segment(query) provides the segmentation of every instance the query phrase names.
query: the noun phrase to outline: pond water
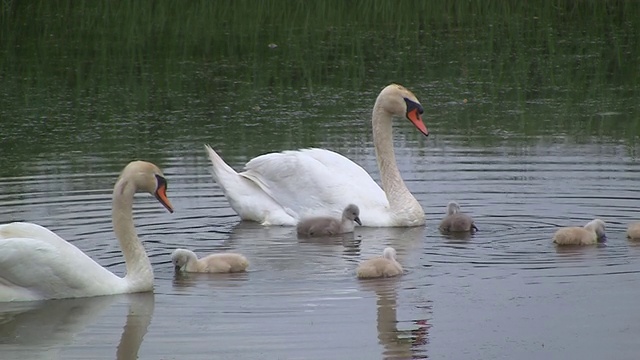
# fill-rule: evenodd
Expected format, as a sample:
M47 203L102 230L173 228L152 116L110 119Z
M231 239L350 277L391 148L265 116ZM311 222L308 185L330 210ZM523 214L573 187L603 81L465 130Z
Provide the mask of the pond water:
M197 60L191 53L169 54L163 59L137 58L108 57L93 65L82 51L67 62L56 57L45 65L39 59L5 49L3 54L25 57L21 68L3 63L5 84L0 115L0 222L29 221L48 227L112 271L123 275L124 262L110 225L111 188L121 168L132 159L148 159L163 168L175 213L169 215L151 196L137 196L134 208L135 224L155 270L154 293L0 305L0 352L2 359L330 359L443 359L638 358L640 327L635 305L640 294L640 245L625 239L626 224L640 219L637 89L629 66L600 59L611 44L583 31L581 39L564 38L571 24L550 21L560 45L586 44L579 56L556 48L555 56L539 57L541 43L512 29L492 47L480 24L470 25L467 39L454 30L427 31L414 51L425 60L389 64L405 44L370 43L372 49L341 37L354 29L331 28L337 38L300 52L286 47L324 36L268 28L249 39L261 45L249 62L234 63L234 49ZM236 170L261 153L315 146L342 152L380 180L371 141L370 111L378 91L392 80L409 87L423 103L430 136L425 139L405 120L394 124L396 153L403 178L426 212L426 228L357 228L353 234L320 240L298 239L292 227L267 227L240 221L211 177L203 144L211 144ZM224 275L198 274L174 275L169 254L177 247L188 247L200 255L228 250L244 254L251 262L248 273ZM608 243L594 247L556 248L550 240L558 226L582 225L597 216L607 222ZM380 254L385 245L395 247L406 274L394 279L358 281L354 272L358 262ZM469 238L452 238L438 233L437 226L450 200L456 200L476 221L479 231ZM558 70L554 79L536 71L567 66L581 60L589 77L566 77ZM629 24L621 20L621 29L602 33L617 35L616 47L635 56L638 50L625 43ZM328 48L336 51L325 71L306 73L299 69L314 69L312 55L322 56ZM362 28L368 39L384 39L387 26ZM135 80L121 66L129 60L140 66ZM75 74L83 60L99 69ZM500 47L520 42L531 45L505 51L504 59ZM260 62L272 51L282 51L273 62ZM336 71L351 58L357 65ZM179 37L166 47L180 50ZM35 10L16 8L16 17ZM38 43L47 52L54 45ZM102 77L112 69L114 79Z

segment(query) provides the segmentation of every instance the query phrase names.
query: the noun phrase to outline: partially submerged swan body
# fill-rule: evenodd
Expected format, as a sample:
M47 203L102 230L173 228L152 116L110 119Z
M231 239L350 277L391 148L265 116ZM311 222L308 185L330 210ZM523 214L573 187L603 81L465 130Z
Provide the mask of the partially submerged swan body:
M558 245L594 245L600 242L606 242L605 223L602 219L594 219L588 223L583 227L564 227L557 230L553 237L553 242Z
M388 247L384 249L382 257L377 257L363 261L356 269L356 274L359 279L368 279L389 277L393 277L403 274L403 269L396 259L396 252L394 248Z
M636 222L629 224L627 230L627 238L631 240L637 241L640 240L640 222Z
M321 236L327 236L353 232L355 227L354 222L360 225L362 224L359 215L359 209L355 204L350 204L343 210L341 218L327 217L313 217L301 220L297 225L297 234L310 237Z
M212 174L215 181L222 189L232 208L244 220L256 221L264 225L280 225L295 226L300 219L327 213L338 215L350 202L367 211L360 218L363 226L380 227L399 227L420 226L425 224L425 216L422 207L408 189L401 177L394 154L392 132L392 117L403 117L411 121L418 130L427 137L428 133L422 119L423 108L413 93L399 85L393 84L384 88L377 97L372 114L373 140L382 183L382 189L364 169L344 156L329 150L316 148L270 153L256 157L247 163L243 172L237 174L209 145L205 147L212 164Z
M474 221L471 216L465 214L460 211L460 207L458 203L454 201L448 202L447 210L447 214L442 220L439 226L439 230L444 233L474 232L478 230L474 223Z
M241 254L233 253L223 253L211 254L200 259L197 256L194 252L186 249L176 249L172 254L172 262L176 272L180 271L185 272L214 273L230 273L246 271L249 265L247 258Z
M135 192L146 192L151 194L172 213L173 208L166 195L167 183L160 169L152 163L141 161L133 161L125 167L115 185L113 192L113 206L112 211L113 227L124 256L126 267L126 275L122 278L114 274L97 263L78 248L44 227L31 223L12 223L0 226L0 302L86 297L152 291L154 278L152 267L144 248L135 231L132 215L132 205Z

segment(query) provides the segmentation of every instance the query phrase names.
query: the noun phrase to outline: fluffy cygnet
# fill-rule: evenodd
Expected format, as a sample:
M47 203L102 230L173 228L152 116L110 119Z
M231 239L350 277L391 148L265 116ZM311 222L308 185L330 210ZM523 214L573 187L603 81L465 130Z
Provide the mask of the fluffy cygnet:
M605 226L605 222L600 219L594 219L588 223L583 227L564 227L557 230L553 237L553 242L558 245L592 245L606 241Z
M175 271L192 272L224 273L241 272L245 271L248 267L249 263L245 256L235 253L224 253L212 254L202 258L199 260L194 252L186 249L176 249L172 254L172 262L175 268Z
M394 248L388 247L383 250L382 257L378 257L366 260L359 265L356 270L357 277L361 279L366 279L388 277L392 277L400 275L403 273L403 269L396 259L396 252Z
M350 204L343 210L341 219L329 217L314 217L301 220L297 225L297 230L298 234L306 236L325 236L353 232L355 227L354 222L360 225L362 224L359 218L359 209L355 204Z
M640 240L640 222L635 222L630 224L629 223L627 230L627 238L631 240Z
M458 203L454 201L448 202L447 211L447 215L444 217L439 226L440 231L444 233L459 232L474 232L478 230L474 223L472 217L466 214L460 212L460 207Z

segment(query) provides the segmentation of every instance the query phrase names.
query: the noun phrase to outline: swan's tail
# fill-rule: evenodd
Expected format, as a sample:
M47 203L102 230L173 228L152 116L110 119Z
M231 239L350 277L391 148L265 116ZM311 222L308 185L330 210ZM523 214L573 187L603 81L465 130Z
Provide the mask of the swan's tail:
M224 161L209 145L205 145L205 148L208 154L208 156L212 164L212 170L211 172L214 179L219 185L224 187L225 180L239 176L238 173L227 164Z

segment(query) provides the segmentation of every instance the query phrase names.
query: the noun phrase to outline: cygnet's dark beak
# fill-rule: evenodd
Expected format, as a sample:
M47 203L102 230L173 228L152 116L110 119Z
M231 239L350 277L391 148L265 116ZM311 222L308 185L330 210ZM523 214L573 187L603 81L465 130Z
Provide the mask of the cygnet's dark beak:
M602 234L602 235L598 237L598 242L606 242L607 238L606 234Z
M359 217L355 217L354 221L359 225L362 226L362 225L361 221Z
M474 224L472 224L472 231L477 231L479 230L477 226Z
M176 272L180 272L181 270L180 266L176 265L174 267L174 271Z

